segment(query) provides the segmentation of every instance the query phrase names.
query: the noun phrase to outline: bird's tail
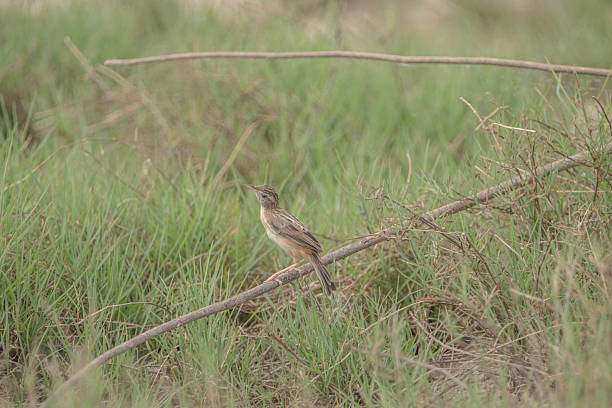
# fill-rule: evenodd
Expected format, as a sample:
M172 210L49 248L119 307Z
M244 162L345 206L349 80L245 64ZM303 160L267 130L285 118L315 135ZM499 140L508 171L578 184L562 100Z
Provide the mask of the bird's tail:
M333 291L337 289L331 278L330 274L322 263L318 255L316 254L308 255L309 260L312 264L320 280L321 284L327 295L331 295L332 290Z

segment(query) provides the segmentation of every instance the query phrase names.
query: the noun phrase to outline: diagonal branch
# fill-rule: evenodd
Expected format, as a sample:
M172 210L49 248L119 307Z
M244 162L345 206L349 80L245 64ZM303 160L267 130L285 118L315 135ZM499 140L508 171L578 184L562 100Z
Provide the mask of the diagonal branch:
M275 289L281 285L276 281L269 281L227 299L207 306L179 317L148 330L124 342L105 352L90 362L57 388L41 406L46 407L51 398L63 392L91 371L113 358L164 333L186 325L196 320L227 310L234 308L246 302L261 296ZM531 183L537 178L545 177L553 173L566 170L588 162L590 154L586 152L582 152L537 168L534 173L522 174L496 185L480 191L471 198L466 198L455 201L426 213L421 217L417 218L418 223L424 223L463 211L481 203L485 203L494 198ZM382 242L393 239L399 231L389 230L383 230L346 245L326 255L321 260L325 265L345 258L353 254L364 250ZM313 271L311 263L287 272L279 276L278 280L285 284L293 281ZM603 154L612 151L612 142L603 148Z
M529 61L482 57L417 56L407 56L377 53L337 50L333 51L280 52L237 52L233 51L176 53L172 54L129 59L113 59L105 61L104 65L110 66L131 65L200 59L225 59L229 58L238 59L293 59L316 58L334 58L372 60L403 64L446 64L499 66L537 70L549 72L582 74L607 77L612 75L612 70L599 68L553 64L541 63Z

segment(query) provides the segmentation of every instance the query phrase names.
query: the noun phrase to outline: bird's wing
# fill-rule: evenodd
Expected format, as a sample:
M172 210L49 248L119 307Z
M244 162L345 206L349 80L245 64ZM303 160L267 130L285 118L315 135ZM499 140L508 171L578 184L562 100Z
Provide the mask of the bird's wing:
M280 209L274 212L274 216L268 218L268 225L274 230L274 232L282 237L290 240L303 247L318 253L322 251L322 247L315 237L310 233L304 224L300 222L297 218L285 210Z

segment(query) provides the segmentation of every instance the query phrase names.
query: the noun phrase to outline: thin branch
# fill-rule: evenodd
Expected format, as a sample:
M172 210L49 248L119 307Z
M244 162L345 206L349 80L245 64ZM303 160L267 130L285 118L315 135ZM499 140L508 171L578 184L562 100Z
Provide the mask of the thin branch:
M293 281L314 271L310 263L280 275L276 281L265 282L253 288L229 298L186 314L148 330L118 345L102 354L87 364L56 389L41 406L46 407L51 399L65 391L85 375L109 360L146 342L164 333L186 325L196 320L227 310L232 309L246 302L261 296L283 285ZM429 221L454 214L472 207L479 203L485 203L494 198L531 183L535 177L545 177L555 172L567 170L587 162L589 156L589 152L582 152L572 156L558 160L547 165L538 167L535 172L518 176L499 184L480 191L472 198L461 199L425 213L419 221L429 220ZM371 247L377 244L394 238L398 231L388 230L383 230L346 245L322 257L322 264L328 264L340 260ZM612 150L612 142L603 149L604 153Z
M486 65L519 68L561 73L572 73L607 77L612 75L612 70L588 67L551 64L528 61L482 57L459 57L437 56L407 56L377 53L346 51L331 51L283 52L201 52L179 53L130 59L113 59L105 61L106 66L119 66L200 59L221 59L225 58L242 59L292 59L315 58L336 58L372 60L403 64L449 64L472 65Z
M492 122L491 125L493 125L507 129L513 130L522 131L530 133L536 133L536 131L535 130L517 127L514 127L506 125L496 122Z
M605 109L599 100L595 96L591 97L596 101L602 113L606 120L611 133L612 135L612 123L610 120L610 119L607 114Z

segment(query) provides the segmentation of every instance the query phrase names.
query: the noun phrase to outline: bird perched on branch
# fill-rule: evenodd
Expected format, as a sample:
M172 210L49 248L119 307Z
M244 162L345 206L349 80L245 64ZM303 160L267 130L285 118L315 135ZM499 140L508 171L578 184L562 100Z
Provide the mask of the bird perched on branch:
M272 241L292 257L294 264L270 276L266 281L273 280L282 273L295 268L306 259L311 262L327 295L336 289L329 273L321 261L319 255L322 251L322 247L317 240L297 218L285 210L280 208L278 196L272 187L265 185L254 186L249 184L244 185L253 190L261 205L260 218L268 236Z

